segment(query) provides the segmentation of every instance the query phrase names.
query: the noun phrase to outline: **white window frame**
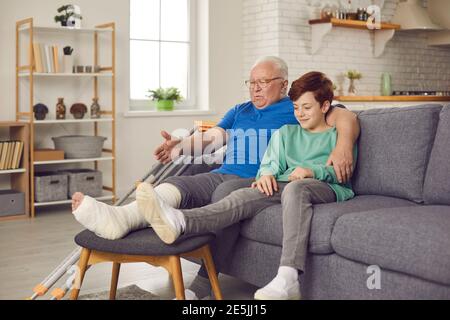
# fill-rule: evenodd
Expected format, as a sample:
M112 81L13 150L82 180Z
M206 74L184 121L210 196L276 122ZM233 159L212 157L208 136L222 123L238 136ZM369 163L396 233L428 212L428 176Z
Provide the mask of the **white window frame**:
M196 0L188 0L188 10L189 14L188 23L189 32L188 39L189 47L188 56L188 97L183 97L186 99L176 105L177 110L183 111L184 110L199 110L195 106L197 101L196 92L196 67L195 69L196 61L196 45L197 47L196 38ZM156 112L154 106L154 102L149 99L139 100L131 99L131 68L129 68L130 84L130 88L129 107L130 111L151 111ZM135 39L131 38L131 9L130 12L130 25L129 44L131 49L131 41L140 39ZM179 42L186 43L183 41L165 41L159 40L155 42ZM129 64L131 67L131 54Z

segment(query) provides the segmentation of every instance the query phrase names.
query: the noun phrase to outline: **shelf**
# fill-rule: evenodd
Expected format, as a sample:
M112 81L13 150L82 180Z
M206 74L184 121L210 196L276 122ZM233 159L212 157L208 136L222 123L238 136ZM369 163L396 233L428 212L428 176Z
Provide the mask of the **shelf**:
M92 34L96 32L111 32L114 30L110 28L85 28L77 29L73 28L55 27L33 26L33 29L32 27L33 32L50 33L59 32L66 33L70 33L74 34L79 33L85 33ZM19 29L20 32L26 31L30 31L30 27L28 25Z
M0 175L5 174L23 173L27 172L26 171L26 169L15 169L13 170L0 170Z
M113 77L113 73L33 73L33 76L38 77ZM21 72L23 73L19 73L19 77L30 77L30 73L28 72Z
M64 124L83 123L87 123L106 122L111 122L115 120L111 118L101 118L99 119L82 119L78 120L76 119L56 120L36 120L35 119L34 124ZM29 122L29 120L23 120L22 118L21 122Z
M50 202L34 203L34 207L40 207L58 205L67 204L71 204L71 199L67 199L67 200L56 201ZM103 196L94 198L97 200L102 201L114 200L114 196L112 195L105 195Z
M339 96L335 97L335 100L343 102L374 102L381 101L379 102L398 101L450 101L450 96L422 96L417 96Z
M310 19L309 24L313 25L314 24L319 24L330 23L333 25L331 26L339 27L352 28L370 30L367 25L366 21L351 20L347 20L331 18L332 19L321 19L311 20ZM380 25L381 28L376 30L384 30L389 29L396 30L400 29L400 25L383 22Z
M85 163L95 165L95 169L105 173L110 170L112 185L106 189L109 193L98 199L102 200L115 199L116 195L116 165L115 144L116 130L115 126L116 108L116 22L98 24L90 28L77 29L73 28L65 28L55 23L48 26L36 25L33 17L16 21L15 33L16 43L16 55L21 58L16 61L15 69L16 81L16 118L20 124L28 125L30 130L28 139L31 143L26 160L32 159L23 167L27 168L26 174L10 175L16 179L22 179L22 176L28 176L27 181L34 182L35 171L44 170L46 165L54 165L77 164ZM76 119L69 117L64 120L57 120L54 115L44 120L34 120L33 107L36 103L35 97L54 91L53 85L54 81L75 81L79 82L92 81L92 97L97 97L103 100L103 93L111 96L111 103L105 111L101 111L102 119L90 119L89 115L84 119ZM48 139L38 128L44 125L52 125L91 124L80 127L81 132L76 133L81 134L87 132L92 133L89 127L92 127L94 135L99 136L101 123L105 123L110 134L102 133L112 140L111 149L102 149L101 157L82 159L70 159L51 161L34 161L35 143L40 143L42 139ZM101 67L94 73L73 73L69 72L53 73L34 72L34 52L33 43L37 40L36 35L43 36L49 39L60 40L69 38L78 39L84 43L92 43L94 50L91 65ZM35 207L70 203L70 200L46 203L35 203L34 194L34 183L30 183L28 192L27 205L31 210L31 217L35 218ZM28 111L22 111L20 101L23 96L29 98ZM105 169L99 169L100 162L111 161ZM107 88L98 88L105 80L108 84ZM36 81L43 81L42 87L36 88ZM20 85L22 81L29 84L25 89ZM78 129L67 126L63 127L67 129ZM107 65L105 59L111 61ZM103 49L108 50L102 54ZM103 42L109 42L110 46Z
M391 40L396 30L400 29L400 25L382 22L377 29L370 29L368 26L366 21L346 20L332 18L330 19L322 19L310 20L311 29L312 53L317 53L321 46L324 38L331 31L333 27L340 27L371 31L374 31L374 56L379 57L384 51L387 42Z
M34 165L41 165L60 164L80 163L86 162L105 161L109 161L114 160L114 157L99 157L101 158L97 158L77 159L70 159L51 161L44 161L34 162Z

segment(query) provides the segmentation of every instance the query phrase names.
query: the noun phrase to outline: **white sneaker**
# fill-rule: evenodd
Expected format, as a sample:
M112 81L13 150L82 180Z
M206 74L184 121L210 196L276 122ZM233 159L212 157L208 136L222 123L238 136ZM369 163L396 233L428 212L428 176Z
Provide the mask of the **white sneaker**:
M193 293L193 291L189 289L185 289L185 300L199 300L195 293L194 291ZM177 300L175 297L173 300Z
M300 284L297 280L289 284L283 277L277 275L271 282L264 287L256 291L254 295L254 299L259 300L301 300Z

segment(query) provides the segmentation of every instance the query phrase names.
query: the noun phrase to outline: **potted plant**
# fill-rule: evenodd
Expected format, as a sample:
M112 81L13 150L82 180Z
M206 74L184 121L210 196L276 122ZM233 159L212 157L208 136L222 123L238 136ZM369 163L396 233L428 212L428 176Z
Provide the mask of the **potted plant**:
M350 85L348 90L348 94L351 96L357 95L356 94L356 88L354 82L356 80L358 80L362 78L362 74L359 72L355 70L349 70L345 75L350 81Z
M81 15L74 12L74 6L72 5L64 5L57 9L57 12L61 15L55 15L54 19L56 23L60 22L62 27L67 27L67 23L69 19L69 18L73 17L81 20L82 16Z
M181 102L183 99L178 88L172 87L169 88L160 88L153 90L149 90L150 95L147 96L153 101L156 101L156 107L158 111L172 111L174 108L174 102Z

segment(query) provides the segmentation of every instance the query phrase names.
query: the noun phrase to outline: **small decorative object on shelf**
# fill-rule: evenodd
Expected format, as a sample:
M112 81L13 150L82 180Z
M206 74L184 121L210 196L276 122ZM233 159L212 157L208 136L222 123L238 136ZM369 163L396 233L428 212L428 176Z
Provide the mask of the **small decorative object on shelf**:
M149 90L150 95L148 96L152 101L156 101L156 106L158 111L172 111L174 108L174 102L181 102L183 99L178 88L172 87L168 88L159 88L155 90Z
M337 6L329 2L328 2L322 7L321 14L321 19L329 19L334 17L336 13L337 9Z
M83 119L85 114L88 110L86 105L81 103L76 103L71 106L70 112L76 120L77 119Z
M91 118L93 119L97 119L101 118L101 110L100 106L98 102L99 98L95 97L97 98L93 98L93 102L90 109L91 114Z
M384 96L391 96L393 93L391 85L392 79L391 80L391 75L388 73L383 73L381 79L381 95Z
M310 20L317 19L319 19L321 16L321 9L322 5L320 0L308 0L307 2L308 6L309 16Z
M61 26L64 27L76 28L77 29L81 28L81 21L82 19L80 7L76 5L68 4L70 5L64 5L57 9L57 11L59 14L54 17L55 22L57 23L61 23Z
M73 69L74 61L73 56L72 54L74 49L69 46L67 46L63 48L64 53L63 60L63 67L64 73L72 73Z
M350 83L348 91L349 96L355 96L356 94L356 88L354 82L356 80L358 80L362 78L362 74L359 72L355 70L349 70L345 75L350 81Z
M47 106L43 104L39 103L33 107L33 109L34 115L36 120L44 120L46 116L49 111Z
M58 102L56 106L56 119L59 120L65 120L66 118L66 107L64 103L64 98L58 98Z

